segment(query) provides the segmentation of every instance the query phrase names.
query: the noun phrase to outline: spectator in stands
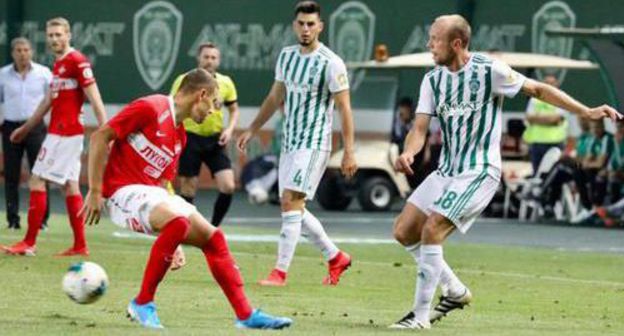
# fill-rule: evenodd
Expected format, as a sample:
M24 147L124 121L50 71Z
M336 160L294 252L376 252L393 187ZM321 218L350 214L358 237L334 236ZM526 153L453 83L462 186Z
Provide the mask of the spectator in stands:
M535 98L531 98L526 109L526 119L527 127L523 134L523 139L529 146L529 155L534 173L536 172L543 157L548 150L553 147L563 148L564 143L566 139L568 126L567 119L567 112L564 110ZM559 83L557 79L554 75L546 75L543 81L546 83L555 87L559 87Z
M609 203L614 203L621 199L621 190L624 184L624 122L619 120L616 124L616 132L614 136L614 149L609 158L609 163L605 172L601 177L606 178L608 186L607 191L607 195L609 199Z
M577 143L577 158L564 157L554 166L545 178L541 195L546 215L550 214L556 201L560 199L563 185L573 180L579 193L582 208L577 215L572 218L572 222L579 222L589 217L593 212L593 208L602 205L606 191L606 183L600 180L599 176L603 175L611 153L613 153L615 145L612 134L606 132L602 121L592 121L590 124L591 138L580 136Z
M399 146L399 152L402 152L405 139L408 133L412 126L413 121L415 116L415 108L414 103L412 99L408 97L404 97L399 100L397 106L397 110L394 117L393 126L391 134L391 141Z
M399 148L399 153L403 152L404 143L408 133L412 127L413 121L415 117L415 106L413 100L408 97L403 97L398 102L391 134L391 142L397 144ZM424 148L414 159L412 166L414 173L413 175L406 175L411 188L416 188L430 172L428 162L430 161L431 155L428 137L425 141Z

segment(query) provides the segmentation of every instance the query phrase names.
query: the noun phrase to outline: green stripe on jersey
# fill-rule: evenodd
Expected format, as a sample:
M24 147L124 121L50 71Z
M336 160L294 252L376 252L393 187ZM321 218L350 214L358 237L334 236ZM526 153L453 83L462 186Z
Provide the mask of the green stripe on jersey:
M470 114L467 120L466 127L467 127L465 136L466 138L461 154L459 169L458 173L461 174L464 169L464 164L472 138L473 125L474 121L474 117L477 111L471 109ZM477 96L477 91L471 91L470 98L470 107L476 102ZM477 72L473 70L471 77L471 81L477 81Z
M317 88L317 97L314 108L315 114L313 119L314 121L311 125L310 133L307 139L306 145L307 149L312 147L312 142L314 134L315 134L316 122L318 119L319 113L321 109L322 99L324 93L325 81L325 76L328 65L328 61L325 61L321 70L321 73ZM317 146L320 148L322 136L322 132L324 128L325 120L324 116L327 112L326 110L321 121L321 132Z
M297 92L297 93L293 95L296 101L293 105L293 109L289 110L289 116L288 114L290 125L291 130L290 137L290 147L292 148L297 135L297 122L296 124L297 117L300 112L301 98L301 94ZM294 83L301 59L300 55L297 55L293 69L290 75L290 81Z
M308 128L308 117L310 113L310 105L312 98L312 91L311 89L307 92L304 104L304 110L302 124L302 134L298 138L298 142L297 147L300 147L302 142L303 142L306 131ZM304 73L306 73L310 58L308 58L305 62L299 81L302 84L304 80ZM308 74L307 84L310 88L314 78L315 77ZM318 59L314 62L314 66L318 64Z
M462 110L457 122L456 135L457 142L456 143L455 153L456 157L460 157L460 151L461 147L460 145L463 139L461 135L461 130L464 124L464 119L463 110ZM456 93L456 101L459 106L463 101L463 88L465 73L466 72L462 71L458 74L458 87ZM454 171L458 172L460 168L460 162L455 159Z
M452 175L453 167L455 161L455 157L453 149L453 144L454 140L457 141L460 139L454 139L453 134L453 122L454 118L453 115L448 115L447 119L448 123L447 125L448 135L450 154L450 163L448 167L446 167L446 174ZM453 79L452 75L448 74L446 76L446 84L444 98L445 104L447 107L451 105L453 92L452 91L453 83ZM450 108L449 111L450 114Z
M482 100L482 109L481 107L479 126L477 136L471 153L470 164L470 169L474 169L476 165L476 156L478 149L481 145L481 139L483 136L485 125L485 121L487 117L487 110L488 102L490 98L491 88L491 65L485 65L485 69L486 71L484 79L485 81L485 87L484 94Z
M489 156L488 158L489 150L489 146L491 141L491 137L495 126L498 114L500 113L499 108L500 108L499 104L499 100L500 100L499 96L495 96L491 105L492 115L492 120L489 132L486 132L483 154L484 168L485 170L489 164Z

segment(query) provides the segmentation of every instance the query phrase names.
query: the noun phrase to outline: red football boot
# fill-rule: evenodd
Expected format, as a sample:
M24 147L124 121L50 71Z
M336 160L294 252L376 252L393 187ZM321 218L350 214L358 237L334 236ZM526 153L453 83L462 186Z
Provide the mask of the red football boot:
M338 284L341 275L351 266L352 260L351 256L344 252L340 251L334 258L329 261L328 270L328 275L324 278L323 283L325 285L334 286Z
M71 247L64 251L55 254L56 257L60 257L79 256L85 256L85 257L89 256L89 251L87 247L85 247L77 249L73 247Z
M287 273L277 269L273 269L266 279L261 280L257 283L262 286L268 286L281 287L286 285L286 279Z
M36 245L29 245L23 241L21 241L9 247L3 246L1 247L3 251L7 254L12 255L35 256L36 254Z

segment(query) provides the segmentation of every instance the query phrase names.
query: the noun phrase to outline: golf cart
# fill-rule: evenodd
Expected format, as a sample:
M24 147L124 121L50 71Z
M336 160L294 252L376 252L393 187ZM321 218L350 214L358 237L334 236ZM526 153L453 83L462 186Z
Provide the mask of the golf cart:
M316 193L318 201L325 210L344 210L349 206L353 198L357 198L363 211L382 211L390 209L395 199L407 197L411 189L405 176L394 171L393 164L400 153L397 145L390 142L390 136L381 139L357 140L355 155L359 168L355 177L347 182L340 173L340 169L343 151L338 149L331 157L325 174ZM347 65L350 70L365 69L385 69L383 76L370 76L364 75L362 79L355 76L355 80L360 82L352 93L352 103L355 116L355 127L359 134L381 129L391 130L399 83L398 76L401 69L434 68L434 62L429 52L390 57L384 62L372 61L352 63ZM596 65L588 61L581 61L556 56L526 53L488 52L476 52L501 60L514 68L534 68L597 69Z

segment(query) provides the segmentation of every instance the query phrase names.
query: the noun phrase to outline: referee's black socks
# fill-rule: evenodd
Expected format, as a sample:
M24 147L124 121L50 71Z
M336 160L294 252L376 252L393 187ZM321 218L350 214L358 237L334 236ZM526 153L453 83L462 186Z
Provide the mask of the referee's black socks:
M218 227L221 223L223 219L228 211L232 201L232 194L219 193L214 205L213 214L211 223L215 226Z

